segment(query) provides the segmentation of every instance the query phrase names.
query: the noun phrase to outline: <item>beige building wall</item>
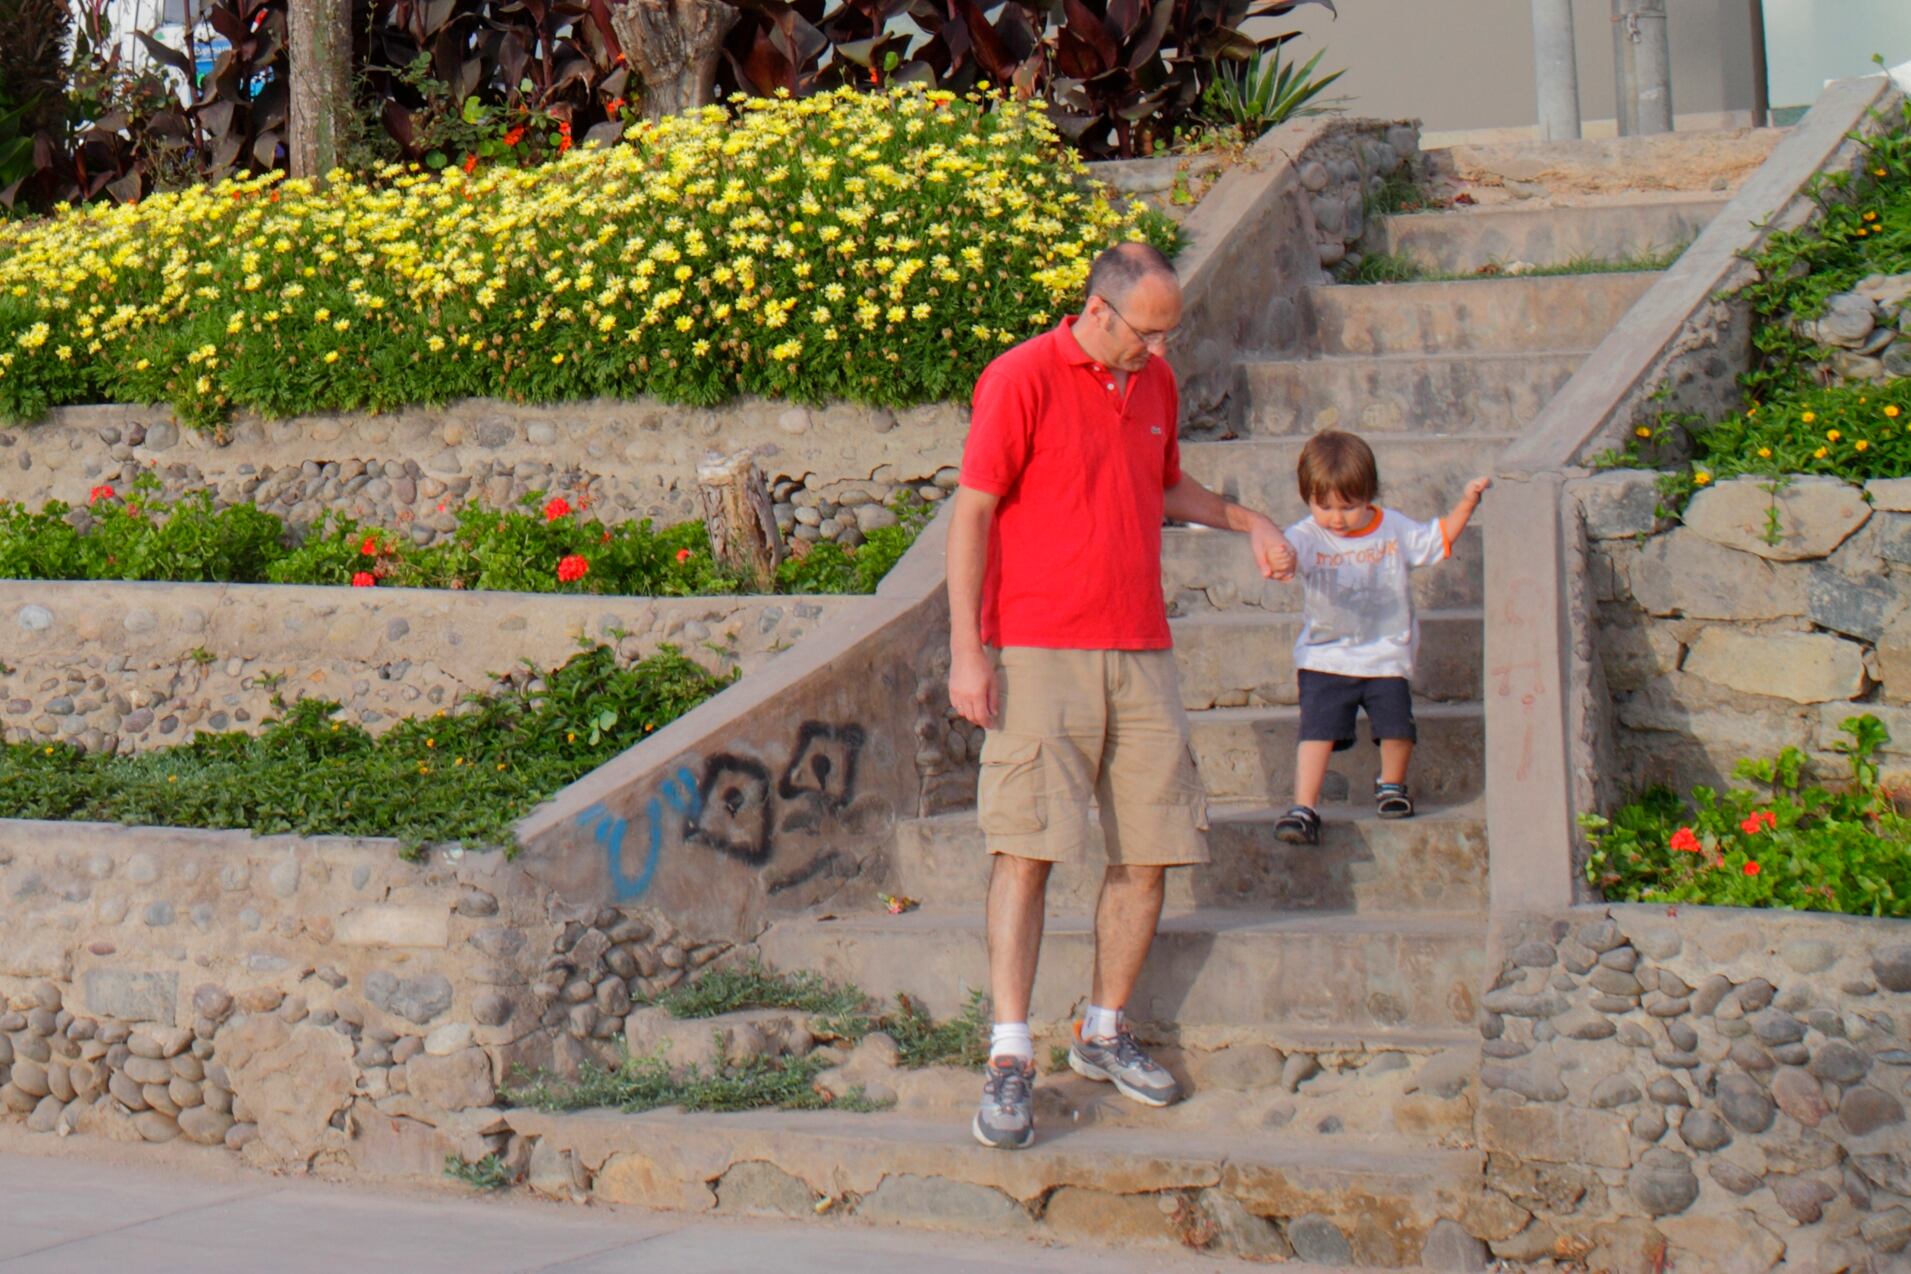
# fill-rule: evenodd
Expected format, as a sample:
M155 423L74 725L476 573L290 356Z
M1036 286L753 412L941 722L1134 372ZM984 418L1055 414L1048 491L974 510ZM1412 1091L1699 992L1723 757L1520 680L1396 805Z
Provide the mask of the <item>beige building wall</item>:
M1872 54L1882 55L1888 67L1911 61L1911 0L1765 0L1772 105L1779 107L1808 104L1815 100L1827 80L1877 73Z
M1530 0L1339 0L1338 20L1318 6L1308 5L1278 22L1278 28L1303 30L1304 37L1289 47L1306 59L1325 44L1322 67L1348 69L1331 91L1353 96L1347 107L1365 116L1419 117L1429 132L1530 127L1536 118ZM1749 0L1669 0L1674 110L1684 123L1715 124L1722 113L1749 112L1754 97ZM1614 115L1613 42L1610 0L1573 0L1581 109L1589 133L1610 132ZM1879 0L1909 8L1911 0Z

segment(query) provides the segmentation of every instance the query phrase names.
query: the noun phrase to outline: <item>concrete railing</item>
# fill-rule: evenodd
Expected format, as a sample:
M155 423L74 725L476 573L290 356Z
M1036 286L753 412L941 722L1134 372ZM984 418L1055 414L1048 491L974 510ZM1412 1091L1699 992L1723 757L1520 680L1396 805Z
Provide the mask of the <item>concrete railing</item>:
M1596 450L1622 442L1636 424L1666 409L1718 419L1737 404L1737 376L1750 366L1753 319L1748 306L1731 295L1756 275L1749 260L1773 233L1803 225L1816 206L1805 190L1817 173L1853 170L1863 153L1854 136L1877 130L1902 98L1889 79L1879 76L1835 83L1698 239L1625 316L1499 462L1485 527L1487 806L1492 909L1497 917L1556 911L1573 903L1578 892L1576 815L1591 808L1607 704L1597 701L1583 534L1573 502L1564 498L1564 484Z

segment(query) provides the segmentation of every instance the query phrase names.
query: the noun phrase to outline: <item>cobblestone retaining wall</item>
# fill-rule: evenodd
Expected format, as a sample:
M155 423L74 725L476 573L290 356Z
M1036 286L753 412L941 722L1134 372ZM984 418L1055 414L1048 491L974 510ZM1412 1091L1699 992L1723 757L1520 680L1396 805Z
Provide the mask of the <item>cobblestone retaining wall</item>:
M885 503L904 486L937 501L952 487L967 423L967 405L941 404L894 412L848 404L813 408L749 399L714 409L683 408L650 401L595 401L536 407L474 399L442 408L413 408L386 415L331 415L268 421L242 419L217 433L180 429L165 408L106 406L58 409L41 424L0 431L0 497L37 506L50 498L83 505L92 486L153 473L173 495L210 487L220 505L249 502L304 527L328 509L407 532L421 546L452 531L458 506L474 501L505 508L532 490L589 497L593 511L610 522L649 517L664 525L700 517L694 467L706 450L752 448L772 485L782 529L796 538L859 541L863 532L893 520Z
M499 854L436 855L418 864L400 860L395 843L0 821L0 1117L24 1119L31 1130L228 1146L259 1166L352 1168L367 1173L438 1176L449 1152L471 1160L511 1148L495 1094L519 1067L574 1077L586 1057L609 1060L634 1000L656 995L729 948L729 941L698 942L655 914L607 908L575 915Z
M1604 473L1570 484L1584 518L1596 616L1596 662L1609 696L1605 723L1615 763L1601 794L1606 805L1653 781L1684 791L1695 783L1723 785L1740 757L1774 755L1785 746L1805 747L1837 775L1845 763L1830 751L1845 718L1872 712L1891 729L1886 772L1911 768L1911 503L1911 480L1873 481L1862 488L1829 478L1795 478L1776 489L1761 479L1738 479L1699 491L1676 526L1659 517L1655 472Z
M1512 943L1480 1013L1484 1057L1478 1129L1490 1186L1535 1215L1524 1231L1491 1247L1508 1261L1570 1260L1616 1274L1658 1269L1895 1270L1911 1239L1911 1134L1904 1117L1911 1090L1911 923L1727 909L1627 906L1579 910Z
M329 699L344 704L350 718L377 732L398 720L452 707L467 694L493 692L505 676L525 677L524 660L548 670L575 655L583 639L614 644L626 660L645 656L670 643L715 672L753 672L824 622L862 599L831 597L630 598L425 590L195 584L1 582L0 736L10 742L63 739L95 751L128 751L184 742L197 731L251 730L279 710L272 700Z

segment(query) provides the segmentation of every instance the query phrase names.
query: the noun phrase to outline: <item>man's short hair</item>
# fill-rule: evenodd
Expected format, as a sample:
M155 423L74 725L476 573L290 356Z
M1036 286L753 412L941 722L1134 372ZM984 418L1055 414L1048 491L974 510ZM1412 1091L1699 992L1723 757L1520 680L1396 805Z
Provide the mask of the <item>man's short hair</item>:
M1348 501L1371 503L1379 493L1377 464L1370 446L1358 436L1347 432L1329 430L1316 433L1305 443L1298 458L1296 474L1299 492L1303 500L1312 505L1317 497L1332 496Z
M1141 280L1151 274L1160 274L1178 284L1178 277L1168 258L1154 246L1141 241L1131 241L1115 245L1101 252L1092 263L1086 287L1086 297L1100 296L1113 303L1120 304Z

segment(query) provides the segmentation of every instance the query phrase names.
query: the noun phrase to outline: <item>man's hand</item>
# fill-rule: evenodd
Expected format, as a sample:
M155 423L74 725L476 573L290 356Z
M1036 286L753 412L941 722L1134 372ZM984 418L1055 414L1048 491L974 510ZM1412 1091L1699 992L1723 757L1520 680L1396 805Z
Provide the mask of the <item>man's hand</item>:
M961 716L981 727L994 728L999 707L998 687L995 669L987 654L979 649L953 654L948 683L948 692L951 705Z
M1282 532L1268 518L1257 516L1249 530L1251 552L1264 578L1286 581L1293 578L1297 562L1296 553Z

